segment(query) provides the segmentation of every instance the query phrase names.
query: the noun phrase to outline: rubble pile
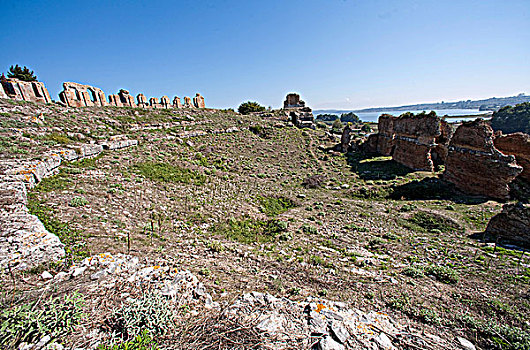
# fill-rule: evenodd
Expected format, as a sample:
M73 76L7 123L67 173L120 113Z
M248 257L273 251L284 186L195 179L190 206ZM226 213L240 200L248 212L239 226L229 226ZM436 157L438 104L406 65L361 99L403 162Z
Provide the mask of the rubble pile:
M261 340L266 348L275 349L300 348L320 350L359 349L387 350L396 349L397 345L409 344L415 345L419 348L429 348L434 344L439 349L454 349L460 347L448 343L434 336L422 336L416 335L395 322L391 317L383 313L371 311L367 312L350 308L344 303L320 299L310 298L303 302L296 302L286 298L277 298L271 295L257 292L251 292L241 296L223 312L226 317L238 319L239 324L251 324L264 335Z

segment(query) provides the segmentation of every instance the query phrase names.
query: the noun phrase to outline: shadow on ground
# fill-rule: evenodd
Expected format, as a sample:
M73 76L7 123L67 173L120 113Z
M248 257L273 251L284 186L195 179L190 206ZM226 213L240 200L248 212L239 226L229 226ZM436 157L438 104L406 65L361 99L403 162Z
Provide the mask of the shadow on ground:
M347 154L347 161L351 168L352 172L356 173L362 180L391 180L400 176L404 176L412 172L412 170L396 162L389 157L374 156L366 155L360 152Z

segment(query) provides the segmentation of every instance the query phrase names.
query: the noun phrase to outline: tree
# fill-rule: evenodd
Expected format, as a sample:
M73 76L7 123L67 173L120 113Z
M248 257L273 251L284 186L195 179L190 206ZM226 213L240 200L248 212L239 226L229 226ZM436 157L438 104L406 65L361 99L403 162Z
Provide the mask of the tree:
M247 101L247 102L242 103L238 108L238 112L242 114L249 114L253 112L260 112L265 111L265 107L256 102Z
M355 113L351 112L347 113L345 113L341 114L340 121L343 122L350 122L354 124L358 124L361 122L359 118Z
M9 68L8 77L18 79L24 81L37 81L37 78L33 71L30 71L25 65L22 69L18 64L16 66L12 66Z

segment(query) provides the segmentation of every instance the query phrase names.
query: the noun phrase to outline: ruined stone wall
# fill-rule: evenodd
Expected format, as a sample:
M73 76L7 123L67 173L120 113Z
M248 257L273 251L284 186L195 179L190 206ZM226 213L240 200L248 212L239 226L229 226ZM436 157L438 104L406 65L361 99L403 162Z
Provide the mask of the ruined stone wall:
M92 86L76 83L70 82L64 82L63 85L63 91L59 93L60 100L68 106L71 107L79 107L102 106L107 106L108 104L106 100L104 92L100 89Z
M149 106L148 101L145 95L140 93L141 94L138 94L136 98L137 100L137 106L139 107L146 108Z
M415 170L434 171L434 164L431 157L431 151L436 145L436 138L441 135L440 126L440 118L434 114L406 115L401 116L393 121L393 127L395 135L395 147L392 156L395 161Z
M204 97L197 93L195 97L193 99L193 103L195 108L205 108L205 104Z
M123 106L132 107L136 107L136 103L134 102L134 98L127 90L121 89L118 93L119 98L122 105Z
M161 108L170 108L171 105L168 96L162 96L160 100L160 104Z
M118 107L122 107L123 105L118 95L112 94L108 96L109 101L109 105Z
M173 107L176 108L182 108L182 106L181 101L179 97L175 96L173 100Z
M494 139L494 144L496 148L504 154L511 155L515 156L518 165L522 166L523 170L519 177L524 179L530 183L530 137L528 134L520 133L513 133L515 134L502 135Z
M284 108L294 108L305 107L305 103L304 101L300 99L300 95L295 93L291 93L286 96L286 98L284 102Z
M373 136L371 142L377 141L375 143L375 152L383 155L388 156L392 155L393 149L395 144L394 121L398 119L398 117L386 114L384 114L379 117L378 122L378 136L375 141Z
M487 122L481 119L470 122L465 122L457 128L449 144L443 179L452 183L461 190L467 193L486 196L498 199L509 199L509 183L522 172L522 167L517 164L514 156L501 153L494 145L494 132Z
M36 81L32 82L28 82L19 80L17 79L9 78L1 81L0 92L0 98L9 98L17 100L21 100L30 102L51 103L52 101L50 96L44 84L44 83Z

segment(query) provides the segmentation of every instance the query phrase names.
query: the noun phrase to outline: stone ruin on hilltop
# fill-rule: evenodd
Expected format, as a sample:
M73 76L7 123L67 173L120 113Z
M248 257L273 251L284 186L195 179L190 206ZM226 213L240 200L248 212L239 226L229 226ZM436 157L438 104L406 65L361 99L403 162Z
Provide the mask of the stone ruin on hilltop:
M283 106L284 113L295 126L302 128L308 127L313 129L315 128L314 119L311 108L305 106L305 102L300 99L300 95L295 93L291 93L286 96Z
M135 107L156 109L179 108L206 108L204 97L198 92L193 99L189 97L184 97L184 104L181 104L179 97L175 96L172 103L168 96L162 96L160 99L153 97L148 100L145 95L140 93L136 97L137 103L135 103L135 99L127 90L122 89L116 94L110 94L107 102L104 91L96 87L72 82L64 82L63 89L59 94L59 98L62 104L68 107L89 107L96 106ZM43 82L34 81L28 82L2 76L0 88L0 98L12 99L23 101L45 103L53 103L48 91Z
M44 84L44 83L36 81L29 82L23 81L13 78L6 78L2 75L0 90L0 98L6 98L17 100L22 100L31 102L50 103L52 102L51 98Z

